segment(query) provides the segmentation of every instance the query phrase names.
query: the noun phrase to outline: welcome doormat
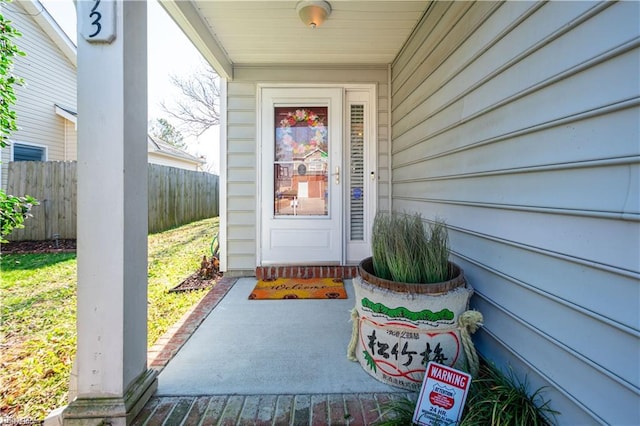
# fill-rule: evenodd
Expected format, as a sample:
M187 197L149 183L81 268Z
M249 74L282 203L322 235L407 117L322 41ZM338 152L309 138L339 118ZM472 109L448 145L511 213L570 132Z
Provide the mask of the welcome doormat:
M338 278L279 278L275 279L259 280L248 298L252 300L279 299L346 299L347 295L344 286L343 280Z

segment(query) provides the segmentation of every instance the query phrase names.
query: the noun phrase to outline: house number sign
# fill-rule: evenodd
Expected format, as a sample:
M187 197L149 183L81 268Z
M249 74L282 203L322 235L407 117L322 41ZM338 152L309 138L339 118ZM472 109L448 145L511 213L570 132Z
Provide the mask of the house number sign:
M83 38L90 43L110 43L116 38L116 4L115 0L80 0L77 4L80 21L80 31Z

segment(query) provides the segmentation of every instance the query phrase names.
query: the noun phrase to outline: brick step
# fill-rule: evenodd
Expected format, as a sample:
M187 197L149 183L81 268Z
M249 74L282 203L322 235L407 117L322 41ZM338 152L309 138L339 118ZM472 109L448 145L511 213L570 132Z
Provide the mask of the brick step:
M351 266L271 266L257 267L255 272L258 279L293 278L354 278L357 274L357 266L353 265Z
M133 426L168 425L292 425L362 426L374 425L386 420L391 420L396 414L387 410L388 405L391 401L409 399L416 402L417 394L399 390L394 392L346 394L246 395L182 396L153 396L144 407L133 422Z

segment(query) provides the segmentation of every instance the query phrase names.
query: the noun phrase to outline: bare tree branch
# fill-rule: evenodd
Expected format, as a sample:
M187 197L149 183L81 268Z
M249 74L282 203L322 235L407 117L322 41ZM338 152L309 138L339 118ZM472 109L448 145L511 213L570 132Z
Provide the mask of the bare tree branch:
M210 67L203 67L184 79L175 75L170 75L171 83L181 91L181 97L175 100L175 105L167 105L164 101L161 104L162 109L180 123L181 130L190 135L199 136L211 127L220 124L220 100L219 77Z

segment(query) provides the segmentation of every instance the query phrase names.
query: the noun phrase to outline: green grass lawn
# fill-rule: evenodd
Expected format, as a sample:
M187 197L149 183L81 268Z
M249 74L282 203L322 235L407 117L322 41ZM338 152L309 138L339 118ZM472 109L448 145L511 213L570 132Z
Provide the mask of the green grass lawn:
M76 303L76 253L52 253L48 254L6 254L1 257L1 351L2 355L0 373L0 417L8 416L25 419L42 419L53 409L66 404L69 374L75 353L76 335L75 325ZM201 221L149 236L149 306L148 341L149 347L192 306L202 298L206 291L198 291L183 293L168 293L167 291L198 270L203 255L210 256L210 244L218 228L218 218Z

